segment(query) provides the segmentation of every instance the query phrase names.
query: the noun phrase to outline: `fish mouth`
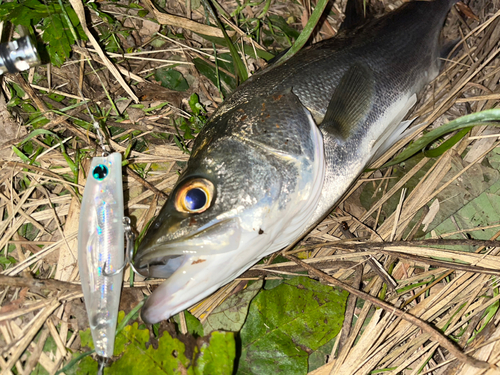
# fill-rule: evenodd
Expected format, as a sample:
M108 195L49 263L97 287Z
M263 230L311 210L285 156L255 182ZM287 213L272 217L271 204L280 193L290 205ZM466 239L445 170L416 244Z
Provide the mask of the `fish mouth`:
M228 252L230 253L218 254L207 257L203 256L199 257L187 255L185 260L179 269L170 277L157 287L148 298L141 310L141 317L143 321L149 324L157 323L162 320L166 319L187 308L216 291L221 286L228 282L234 275L228 269L227 265L236 262L240 259L239 252Z
M234 218L207 224L194 232L171 241L161 242L161 238L154 244L139 249L134 261L136 270L142 275L146 277L163 278L168 278L190 258L194 256L205 256L226 253L234 251L239 248L242 232L239 218Z

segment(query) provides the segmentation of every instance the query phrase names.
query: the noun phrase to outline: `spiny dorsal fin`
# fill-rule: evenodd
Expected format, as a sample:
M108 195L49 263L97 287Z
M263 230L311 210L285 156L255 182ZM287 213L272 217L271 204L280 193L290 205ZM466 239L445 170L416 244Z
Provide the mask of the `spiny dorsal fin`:
M368 10L368 4L363 0L348 0L346 5L345 12L344 11L345 17L340 27L338 31L350 29L363 25L368 19L369 14L367 14Z
M370 111L374 100L374 80L373 73L366 65L360 64L355 64L347 71L341 79L333 94L329 104L324 118L320 126L323 132L332 134L345 141L359 125Z

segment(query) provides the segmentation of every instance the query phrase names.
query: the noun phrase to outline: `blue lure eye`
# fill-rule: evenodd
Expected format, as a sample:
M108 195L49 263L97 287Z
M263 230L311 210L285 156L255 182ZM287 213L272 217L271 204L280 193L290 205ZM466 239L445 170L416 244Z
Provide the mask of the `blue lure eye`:
M189 190L186 194L184 203L186 208L190 211L197 211L205 207L208 199L207 195L205 191L199 188L194 188Z
M101 164L99 165L98 165L93 169L92 174L95 179L99 181L102 181L108 175L109 171L108 169L105 165Z

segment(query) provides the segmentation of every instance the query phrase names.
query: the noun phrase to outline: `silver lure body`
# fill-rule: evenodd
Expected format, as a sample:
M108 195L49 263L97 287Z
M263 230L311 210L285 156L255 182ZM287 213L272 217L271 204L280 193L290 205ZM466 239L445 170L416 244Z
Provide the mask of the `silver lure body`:
M113 353L119 304L123 277L123 272L116 272L124 263L124 229L123 220L124 212L121 157L121 153L113 153L105 157L97 157L92 159L82 201L80 216L78 236L78 260L80 277L95 350L98 355L109 358Z
M143 319L150 323L158 322L188 307L236 277L264 256L280 249L295 241L327 213L362 171L371 158L382 148L416 100L416 94L438 74L440 49L439 36L443 22L453 1L449 0L411 2L392 12L359 28L343 31L333 38L305 49L283 64L257 73L235 91L216 112L197 138L187 168L180 177L172 193L141 244L135 258L137 268L144 276L169 278L149 298L142 312ZM202 212L191 212L179 208L179 201L193 179L208 180L215 188L209 199L209 207Z

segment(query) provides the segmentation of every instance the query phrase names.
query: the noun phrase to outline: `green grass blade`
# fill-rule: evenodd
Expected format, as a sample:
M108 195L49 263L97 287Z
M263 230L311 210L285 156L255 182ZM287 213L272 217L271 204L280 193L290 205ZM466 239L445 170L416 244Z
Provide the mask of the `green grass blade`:
M117 327L116 331L116 335L122 331L123 329L134 315L141 309L144 304L146 300L145 298L144 300L137 304L124 318Z
M26 164L30 164L31 162L31 160L21 151L16 147L14 146L12 146L12 148L15 154Z
M273 58L274 56L273 54L258 48L254 49L249 45L244 44L243 49L245 54L253 58L257 58L259 57L267 61ZM221 46L228 47L228 43L224 38L209 36L202 34L197 34L207 40Z
M88 356L93 354L95 351L96 350L91 350L91 351L83 353L79 355L73 359L66 365L61 369L56 372L55 375L58 375L63 373L67 371L77 364L78 364L79 361Z
M212 6L208 0L202 0L205 8L211 15L216 21L218 26L222 32L225 40L232 56L235 69L241 83L248 79L248 73L244 64L235 46L232 41L229 37L227 33L222 24L216 15L212 7Z
M449 149L451 148L463 138L472 128L473 127L469 127L459 131L459 132L451 137L440 145L440 146L430 150L424 152L425 157L438 157L440 156Z
M23 144L35 137L42 134L47 135L49 135L57 139L61 143L61 147L65 148L64 147L62 144L60 137L56 134L48 130L44 129L36 129L32 131L31 131L29 135L21 141L20 145L21 144Z
M299 37L296 40L293 45L286 54L282 56L275 65L281 65L298 52L305 44L310 37L322 15L328 3L328 0L319 0L310 18Z
M59 141L62 154L68 164L68 165L72 171L75 177L74 183L75 181L76 183L76 177L78 174L78 168L71 158L67 155L66 150L64 144L58 135L48 130L44 129L36 129L31 132L21 143L22 144L41 134L49 135L55 138Z
M398 164L404 161L422 150L437 139L446 134L455 131L481 125L500 126L500 114L500 108L496 108L464 116L452 121L447 124L433 130L423 136L410 145L399 155L395 159L388 163L384 164L381 168L384 168Z

